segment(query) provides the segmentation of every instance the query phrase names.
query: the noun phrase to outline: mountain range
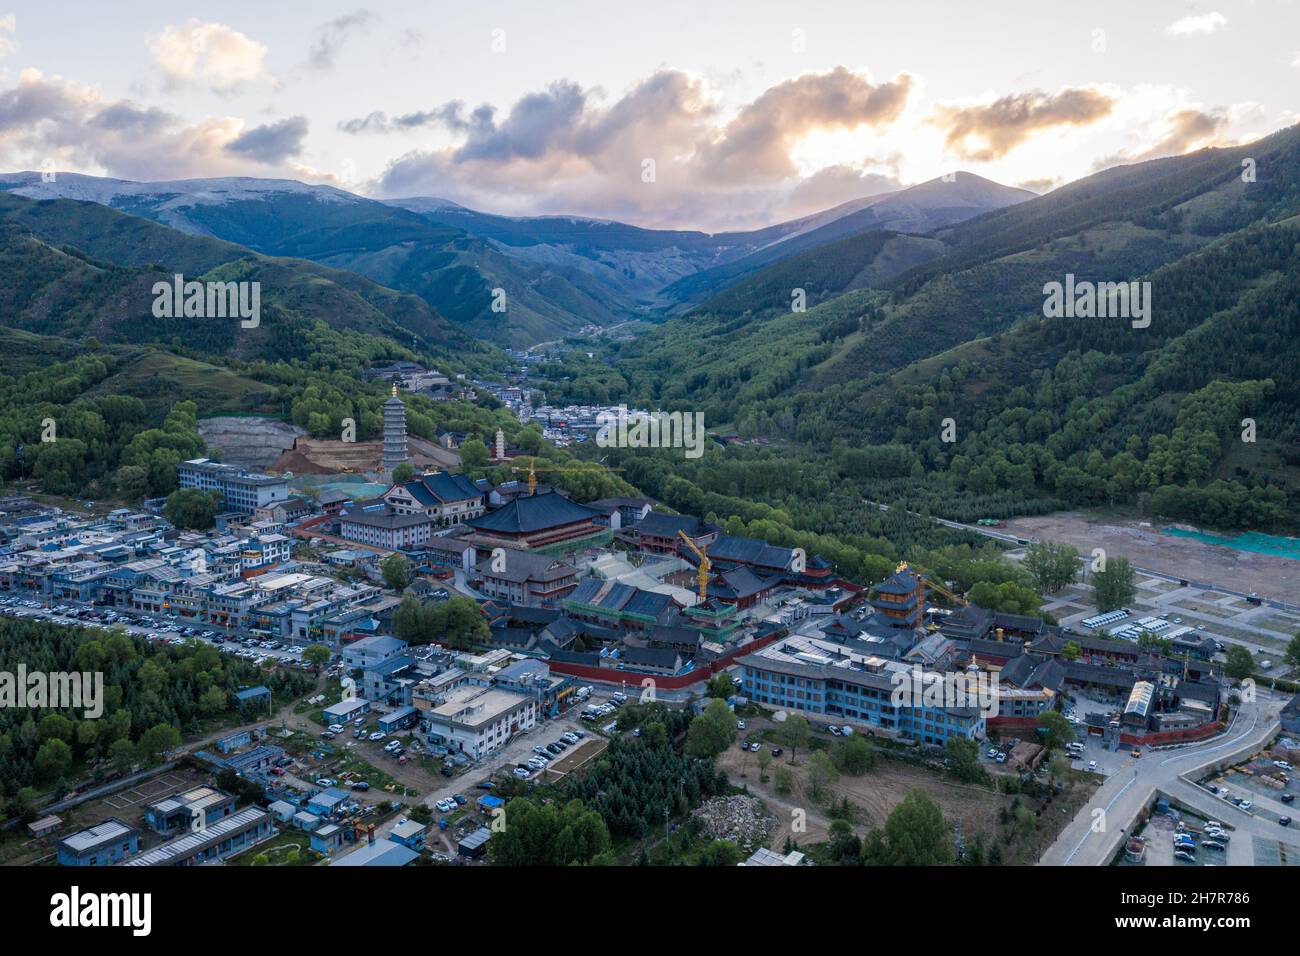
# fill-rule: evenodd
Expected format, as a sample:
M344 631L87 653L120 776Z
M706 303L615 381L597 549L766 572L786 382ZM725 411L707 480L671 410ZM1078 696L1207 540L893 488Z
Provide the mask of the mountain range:
M645 229L613 221L568 216L504 217L475 211L445 200L417 197L379 202L329 186L311 186L293 181L234 178L142 183L59 172L52 178L35 172L0 174L0 189L35 201L61 199L95 203L158 223L191 236L223 240L262 255L300 259L355 273L396 291L412 293L471 336L504 346L523 347L570 335L589 326L605 328L632 321L660 321L777 261L846 236L883 228L904 234L922 234L1034 196L966 173L850 202L814 215L752 231L721 233ZM504 291L505 312L493 310L495 289Z

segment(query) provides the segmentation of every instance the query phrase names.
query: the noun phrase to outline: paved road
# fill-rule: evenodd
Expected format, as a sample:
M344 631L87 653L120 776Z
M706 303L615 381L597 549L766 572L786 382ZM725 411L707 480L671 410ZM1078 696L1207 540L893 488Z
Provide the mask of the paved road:
M1175 749L1148 751L1129 768L1124 767L1111 774L1103 785L1040 858L1040 865L1105 866L1113 857L1125 835L1130 832L1139 813L1154 797L1157 790L1168 793L1182 792L1180 778L1220 760L1247 756L1261 749L1280 729L1278 716L1287 699L1260 692L1257 702L1242 705L1226 733L1211 740ZM1098 809L1103 811L1104 828L1093 829Z

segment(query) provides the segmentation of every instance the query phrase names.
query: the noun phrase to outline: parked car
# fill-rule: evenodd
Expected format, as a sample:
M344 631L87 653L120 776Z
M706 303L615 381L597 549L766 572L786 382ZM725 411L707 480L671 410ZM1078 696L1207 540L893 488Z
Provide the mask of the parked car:
M1289 816L1284 816L1278 819L1279 824L1284 827L1288 827L1292 821Z
M783 753L783 748L777 747L773 747L771 751L773 757L780 757Z
M1177 850L1174 854L1175 858L1184 862L1191 863L1195 863L1196 861L1193 853L1185 850Z
M374 731L369 736L369 740L373 742L381 740L387 735L381 731Z
M746 723L743 719L741 720L737 720L736 725L737 729L742 731L746 729Z
M462 794L458 793L453 795L452 799L454 800L457 805L464 805L468 802L468 798Z
M530 776L529 770L523 767L515 767L512 772L515 777L522 779L524 779Z
M1097 768L1097 763L1095 760L1091 760L1088 764L1088 772L1095 772Z
M351 784L351 789L358 791L368 791L371 786L367 781L356 781Z
M1292 793L1286 793L1282 794L1280 798L1283 803L1290 803L1294 801L1295 795Z

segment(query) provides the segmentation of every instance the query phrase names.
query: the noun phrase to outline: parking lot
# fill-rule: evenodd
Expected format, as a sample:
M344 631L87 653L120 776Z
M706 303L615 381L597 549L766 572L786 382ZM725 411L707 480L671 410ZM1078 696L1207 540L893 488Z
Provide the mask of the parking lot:
M33 596L6 595L0 598L0 614L11 617L41 620L68 626L91 628L120 628L129 633L154 641L179 644L188 639L198 640L212 645L221 651L261 664L273 661L278 665L305 668L301 660L301 648L271 640L238 639L221 627L137 612L128 609L97 607Z

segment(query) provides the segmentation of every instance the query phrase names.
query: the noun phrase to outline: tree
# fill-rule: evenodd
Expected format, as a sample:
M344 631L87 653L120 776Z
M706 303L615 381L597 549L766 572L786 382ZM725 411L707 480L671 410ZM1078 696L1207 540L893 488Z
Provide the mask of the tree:
M766 772L771 763L773 758L769 750L765 748L760 750L756 757L756 762L760 771L760 782L766 782L767 779Z
M415 475L415 470L413 465L409 462L402 462L395 467L392 472L391 478L392 484L400 484L411 480Z
M136 761L136 748L128 738L120 738L112 743L109 747L107 755L114 772L119 775L125 775L130 771Z
M562 806L538 803L526 797L518 797L509 801L505 809L506 828L494 835L489 844L489 858L494 865L515 866L561 866L587 863L610 848L610 836L606 823L596 811L587 809L581 800L572 800Z
M1235 681L1251 676L1255 671L1254 659L1249 649L1239 644L1231 644L1226 651L1225 658L1224 673Z
M730 674L723 672L716 675L708 682L706 692L709 697L725 699L733 695L735 691L735 684Z
M734 716L723 700L713 698L703 712L693 719L688 729L685 751L690 756L710 758L715 757L727 749L735 739L736 731Z
M210 687L200 695L199 706L203 713L210 716L223 712L228 707L228 698L227 693L223 688L214 685Z
M206 492L197 488L183 488L175 491L167 498L163 510L164 517L175 527L185 529L206 529L213 527L214 519L220 508L222 497L219 492Z
M1055 593L1076 579L1079 567L1079 551L1072 545L1047 541L1034 541L1027 546L1022 564L1030 575L1035 587L1041 592Z
M1063 647L1061 653L1062 658L1068 661L1076 661L1081 655L1082 649L1078 641L1070 640Z
M1290 664L1294 666L1300 666L1300 633L1297 633L1291 640L1288 645L1285 655L1285 660Z
M181 737L176 728L166 724L158 724L145 732L138 741L137 748L141 760L148 764L154 764L166 753L179 747L181 743Z
M727 840L714 840L701 849L697 862L701 866L735 866L744 859L744 854L734 841Z
M826 787L837 778L838 773L829 756L823 751L818 751L813 754L807 765L807 774L811 795L815 798L820 798L823 794Z
M953 861L954 851L948 825L938 805L919 788L913 788L890 813L883 828L876 828L870 831L862 846L862 862L867 865L913 866L947 865Z
M486 467L491 459L487 446L481 441L477 439L468 439L462 443L459 449L462 470L469 471Z
M965 738L951 737L945 745L945 757L949 771L958 779L970 783L983 782L987 780L987 772L979 761L979 746L973 741Z
M793 764L799 748L808 746L811 736L811 728L806 718L799 714L793 714L788 716L778 733L783 742L790 748L791 754L790 760Z
M842 863L851 864L861 864L861 842L853 833L851 823L845 819L835 819L829 827L830 841L828 849L832 857Z
M382 576L386 586L396 591L404 591L410 580L412 566L410 560L400 553L394 553L385 558L380 565Z
M73 754L71 747L64 741L55 737L44 742L38 749L35 760L35 769L39 778L45 781L53 781L63 775L72 764Z
M122 465L115 474L115 482L118 496L124 500L132 502L139 502L148 495L150 489L148 469L137 465Z
M1100 612L1104 612L1121 608L1133 601L1136 594L1135 573L1127 558L1117 557L1106 561L1103 569L1093 574L1094 604Z
M329 648L321 644L312 644L303 649L302 655L302 660L313 667L318 668L324 665L331 659L332 653Z
M774 773L774 785L778 793L786 795L792 792L794 784L794 775L788 766L779 766Z
M834 752L834 758L835 766L842 771L854 776L858 776L873 768L876 764L877 756L875 748L863 738L855 735L837 746Z
M1075 734L1071 725L1062 714L1057 711L1048 711L1038 716L1037 723L1040 741L1050 750L1063 748L1065 744L1075 739Z

